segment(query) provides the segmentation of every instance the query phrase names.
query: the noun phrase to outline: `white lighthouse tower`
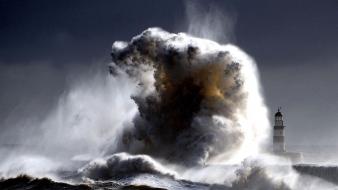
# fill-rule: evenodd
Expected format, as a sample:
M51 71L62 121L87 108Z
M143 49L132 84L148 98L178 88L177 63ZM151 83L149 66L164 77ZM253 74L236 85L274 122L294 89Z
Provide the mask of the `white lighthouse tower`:
M281 153L286 151L285 148L285 144L284 129L285 127L283 123L283 116L280 110L281 109L279 106L278 110L275 115L275 123L273 131L273 149L275 153Z
M294 163L298 163L302 162L303 157L301 152L292 152L286 151L285 144L285 130L284 132L285 127L283 123L283 116L281 112L281 108L279 107L277 112L275 114L275 124L273 128L273 151L275 155L280 156L286 158L290 160Z

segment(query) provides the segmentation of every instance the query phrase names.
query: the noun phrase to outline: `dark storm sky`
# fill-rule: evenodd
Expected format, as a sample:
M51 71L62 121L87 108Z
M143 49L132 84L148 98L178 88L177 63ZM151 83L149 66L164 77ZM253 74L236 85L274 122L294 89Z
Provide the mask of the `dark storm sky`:
M111 44L117 40L127 40L147 28L156 26L172 32L187 32L187 25L186 2L177 0L166 1L162 0L153 1L147 0L102 0L98 1L80 0L53 0L49 1L41 0L30 1L26 0L0 0L0 124L3 130L7 130L17 115L22 116L47 110L53 105L66 86L68 81L75 75L98 63L103 66L110 61ZM234 21L233 36L231 42L239 46L255 58L259 67L263 89L269 107L273 113L277 106L281 106L286 118L287 129L286 133L289 144L337 144L336 137L338 130L338 61L338 1L334 0L313 1L309 0L283 0L279 1L263 0L254 1L248 0L209 1L193 1L202 8L201 14L212 6L230 17Z

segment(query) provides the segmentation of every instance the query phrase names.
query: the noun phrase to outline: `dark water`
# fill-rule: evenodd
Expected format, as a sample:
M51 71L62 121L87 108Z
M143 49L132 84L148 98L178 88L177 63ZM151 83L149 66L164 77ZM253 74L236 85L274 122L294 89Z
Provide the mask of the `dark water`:
M29 177L29 176L24 175L14 178L6 179L2 179L0 183L0 189L3 190L20 190L24 189L28 190L33 189L60 190L58 189L71 190L89 190L93 188L87 185L72 185L64 183L58 183L46 178L38 179Z
M167 177L144 174L145 175L136 176L118 180L93 181L91 182L80 184L71 184L60 182L55 182L50 179L46 178L35 178L25 175L21 175L15 178L1 179L0 184L0 190L31 190L35 189L52 190L57 190L61 189L66 190L90 190L94 189L113 190L125 190L140 190L173 189L178 190L182 189L186 189L203 190L210 189L212 186L205 184L200 183L196 183L184 180L176 180L172 178ZM136 178L140 181L145 182L142 184L132 184L131 180ZM223 185L218 185L221 187Z
M134 190L173 189L178 190L182 189L205 190L210 189L214 190L219 189L232 189L222 185L215 184L213 185L209 184L197 183L185 180L175 180L174 178L147 174L142 174L140 175L131 177L127 177L123 179L115 180L95 181L79 184L71 184L53 181L47 178L35 178L25 175L21 175L15 178L3 179L0 180L0 189L3 190L41 190L90 190L94 189L111 190ZM297 171L304 175L308 175L321 178L327 181L338 185L338 167L334 166L303 165L294 165L293 168ZM137 181L142 183L137 184Z

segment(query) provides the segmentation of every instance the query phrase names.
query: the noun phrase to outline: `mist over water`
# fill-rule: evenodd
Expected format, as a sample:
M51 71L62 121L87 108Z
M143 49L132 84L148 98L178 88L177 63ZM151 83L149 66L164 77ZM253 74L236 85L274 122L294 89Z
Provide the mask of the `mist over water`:
M185 4L186 13L187 21L187 33L190 35L211 40L221 43L229 43L235 40L234 30L236 22L236 16L234 13L226 12L221 12L215 5L211 4L205 7L193 1L186 1Z
M34 133L28 131L29 136L25 136L25 131L19 131L17 136L13 136L16 140L17 144L12 145L2 148L3 153L1 156L3 160L1 173L5 175L16 175L22 173L21 168L25 168L24 173L30 174L30 170L35 171L37 166L39 171L47 168L41 167L37 163L44 162L48 162L55 169L54 165L64 165L68 166L69 163L77 160L86 160L97 157L104 154L105 148L115 146L114 137L118 135L125 124L130 120L137 110L136 106L128 97L136 86L122 76L115 78L109 76L104 72L96 71L90 78L81 80L72 84L69 91L65 91L61 96L53 110L50 110L46 117L42 121L28 122L32 126L27 130L34 130ZM18 169L7 168L13 166ZM33 166L29 166L32 162Z
M6 178L24 174L36 177L48 177L58 181L95 184L99 181L113 181L120 184L145 184L150 186L174 189L334 189L334 185L319 178L302 175L294 170L289 161L269 154L271 128L268 119L268 112L262 96L258 70L254 59L238 47L229 43L233 24L218 11L206 13L206 17L198 14L199 8L190 2L187 6L189 24L187 33L171 33L159 28L149 28L127 42L115 41L112 47L112 62L106 72L97 71L73 83L70 88L62 94L54 108L47 113L44 119L28 123L37 127L36 133L30 133L15 146L1 148L0 175ZM226 42L221 44L216 41Z

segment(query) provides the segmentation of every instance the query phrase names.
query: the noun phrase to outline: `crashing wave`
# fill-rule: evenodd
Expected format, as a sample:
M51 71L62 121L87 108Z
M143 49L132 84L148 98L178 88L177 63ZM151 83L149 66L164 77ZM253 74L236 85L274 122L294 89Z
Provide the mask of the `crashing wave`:
M209 40L192 37L183 33L175 34L167 32L157 28L149 28L128 42L114 42L112 52L113 62L110 67L110 71L115 76L122 72L126 73L139 84L139 90L132 96L138 107L139 112L134 119L133 126L126 129L122 138L121 149L128 152L146 154L162 158L175 163L182 163L186 165L203 164L214 158L222 156L222 160L233 159L239 161L246 156L256 152L267 135L268 129L267 112L260 94L255 65L252 59L238 48L232 45L222 45Z
M267 155L262 153L269 133L269 128L266 109L261 95L256 66L253 60L237 47L229 44L224 45L208 40L193 37L183 33L175 34L156 28L149 28L128 42L114 42L112 52L113 62L109 67L113 82L96 89L94 95L92 87L99 83L85 83L86 90L73 93L60 104L61 119L55 119L52 113L44 124L50 128L41 141L50 142L42 145L52 151L44 157L24 156L11 155L1 165L0 170L6 177L15 176L21 172L39 176L56 175L62 179L73 180L83 185L72 185L55 182L51 180L22 177L0 180L0 189L10 188L15 189L34 188L63 189L152 189L156 188L173 189L221 189L226 190L259 189L334 189L336 186L318 178L297 173L289 164L280 166L273 160L262 158ZM326 179L328 181L336 181L330 169L293 166L297 171ZM63 150L67 153L58 157L49 155L59 154L57 150ZM75 144L66 151L64 145ZM66 141L59 147L61 137ZM112 89L103 91L111 83ZM86 135L93 131L97 133L89 135L90 141ZM88 162L93 156L99 158ZM88 103L82 107L82 102ZM255 163L255 159L262 160ZM87 140L84 144L78 143Z
M119 179L128 176L133 176L137 174L151 174L158 175L175 176L175 173L167 169L157 162L150 157L145 155L130 155L126 153L119 153L103 158L94 160L89 163L79 170L79 172L82 176L90 178L96 180Z

